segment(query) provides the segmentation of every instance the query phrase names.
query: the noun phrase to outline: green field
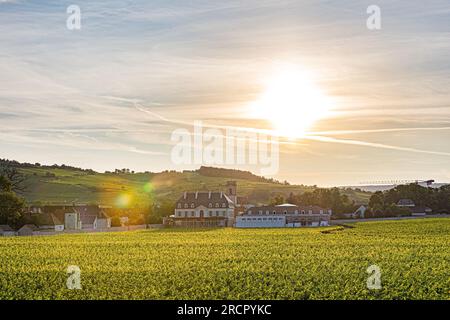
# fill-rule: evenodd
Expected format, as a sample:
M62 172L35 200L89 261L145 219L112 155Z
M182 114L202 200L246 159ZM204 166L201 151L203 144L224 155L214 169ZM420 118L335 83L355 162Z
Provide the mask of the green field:
M429 219L357 223L354 228L252 229L177 230L171 229L113 233L79 234L55 236L0 238L0 299L287 299L450 299L450 219ZM365 269L374 263L382 269L382 290L371 290L366 289L367 274ZM66 270L68 265L78 265L81 270L82 290L67 290L66 285Z
M28 202L55 203L59 204L76 202L80 203L92 203L116 206L121 196L126 195L130 197L130 206L141 205L146 205L151 197L158 201L175 202L184 191L207 190L219 191L224 190L227 180L236 180L238 185L238 192L240 196L247 196L250 202L256 204L265 204L277 194L282 194L287 197L291 192L298 193L315 190L313 186L293 185L285 185L277 183L263 182L225 177L214 177L206 176L194 171L178 172L145 173L125 174L88 173L80 170L55 168L21 168L20 170L26 177L27 190L23 195ZM344 190L345 194L358 203L368 203L371 193L352 190Z

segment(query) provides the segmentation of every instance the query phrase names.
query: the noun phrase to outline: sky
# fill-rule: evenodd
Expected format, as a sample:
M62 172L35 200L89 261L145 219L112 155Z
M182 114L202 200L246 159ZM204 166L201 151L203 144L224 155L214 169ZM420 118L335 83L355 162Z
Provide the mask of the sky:
M357 185L361 182L397 179L434 179L439 182L450 182L450 4L448 0L416 1L294 1L290 0L170 1L46 1L0 0L0 157L26 162L49 164L66 164L100 171L127 168L138 171L151 171L197 169L201 163L175 163L172 156L175 142L170 138L177 129L192 131L195 121L225 133L225 128L239 128L272 134L279 140L279 169L270 176L295 183L320 186ZM274 116L290 127L302 126L305 114L285 108L282 99L269 105L269 114L261 118L251 111L267 90L267 85L282 70L302 70L309 82L333 103L330 109L312 122L300 137L281 136L274 129ZM367 7L374 4L381 9L381 30L367 29ZM69 30L66 25L69 5L78 5L81 11L81 30ZM258 173L262 164L232 163L217 166L248 170ZM293 90L305 97L312 86L298 86L295 76ZM302 110L316 115L318 106L313 104Z

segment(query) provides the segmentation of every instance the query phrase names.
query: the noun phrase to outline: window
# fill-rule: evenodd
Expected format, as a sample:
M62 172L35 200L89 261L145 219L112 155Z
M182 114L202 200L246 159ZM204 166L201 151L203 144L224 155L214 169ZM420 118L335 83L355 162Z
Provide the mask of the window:
M248 214L251 215L252 213L251 209L250 211L249 209Z
M195 207L194 203L191 203L191 208L195 208Z
M273 212L274 216L276 213L275 209Z
M320 210L320 214L323 214L323 210Z
M259 210L259 214L262 215L263 213L263 211L261 210Z
M287 213L287 211L282 212L286 215Z
M264 221L265 221L268 219L266 218L261 219Z
M305 210L302 210L301 213L304 214L306 213Z
M298 210L295 210L295 214L298 214Z
M191 211L191 216L194 217L195 217L195 211Z
M185 203L184 208L188 208L188 205L189 204Z
M212 203L209 203L208 207L211 208L212 208Z
M216 203L215 206L217 208L219 208L219 203Z
M181 203L178 203L177 207L180 208L181 208Z
M222 203L222 207L225 208L226 207L226 203Z
M309 214L312 214L314 212L311 210L309 210Z
M269 210L266 210L266 215L269 215L270 214Z

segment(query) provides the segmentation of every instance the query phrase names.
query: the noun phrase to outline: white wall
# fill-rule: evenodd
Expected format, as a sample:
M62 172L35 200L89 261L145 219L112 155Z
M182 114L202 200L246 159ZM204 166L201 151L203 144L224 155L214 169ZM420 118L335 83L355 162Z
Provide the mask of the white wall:
M16 232L14 231L0 231L0 236L6 237L15 236L16 236Z
M293 228L302 227L301 222L286 222L286 216L282 215L244 215L236 217L235 228L271 228L288 227ZM315 221L308 225L314 227L323 226L327 226L329 225L328 221Z
M278 216L280 215L275 216L240 216L236 217L236 221L235 226L237 228L267 228L286 227L286 218L283 216Z

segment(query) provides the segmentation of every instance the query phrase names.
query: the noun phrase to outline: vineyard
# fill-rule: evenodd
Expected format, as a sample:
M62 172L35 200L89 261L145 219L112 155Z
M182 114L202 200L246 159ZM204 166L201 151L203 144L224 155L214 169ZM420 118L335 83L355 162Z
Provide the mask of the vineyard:
M0 299L450 299L450 219L428 219L358 223L352 228L267 229L155 230L113 233L77 234L54 236L0 238ZM66 272L69 265L77 265L81 271L81 290L68 290L66 284L68 276ZM371 290L367 289L367 267L377 265L381 270L381 290Z

